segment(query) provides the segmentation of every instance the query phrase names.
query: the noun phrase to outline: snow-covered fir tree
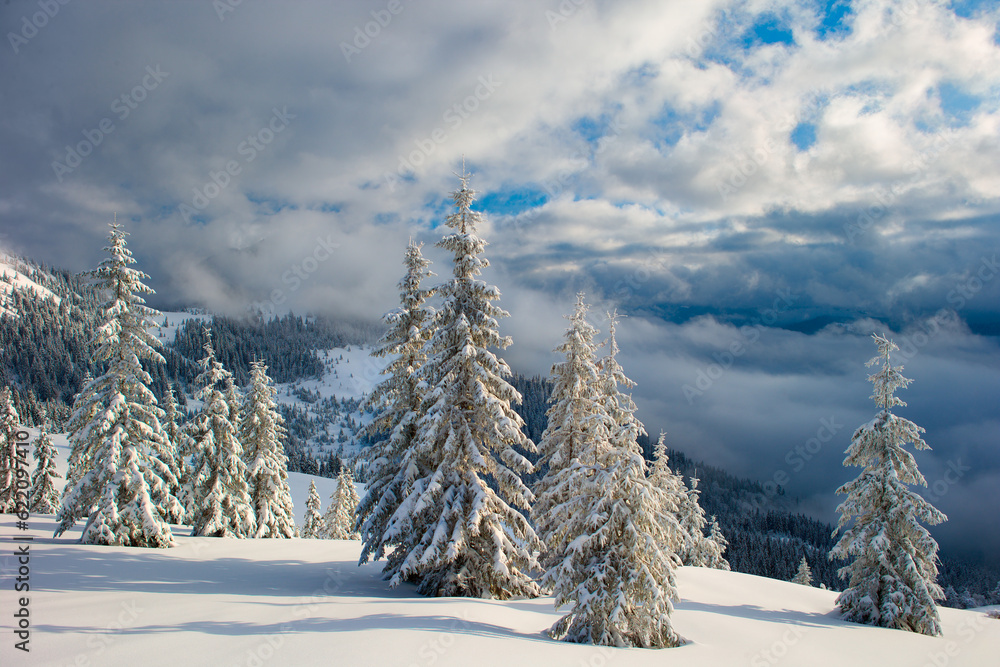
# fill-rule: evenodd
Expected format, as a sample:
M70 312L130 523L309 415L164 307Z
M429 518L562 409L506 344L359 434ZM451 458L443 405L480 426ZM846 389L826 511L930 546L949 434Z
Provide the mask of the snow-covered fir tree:
M352 540L360 538L355 529L355 515L359 502L359 496L355 488L353 477L348 466L344 465L341 469L336 482L336 487L330 498L330 503L323 519L323 537L330 539Z
M0 393L0 513L13 513L16 507L17 483L17 447L19 443L17 436L20 420L13 402L11 390L6 386Z
M547 426L538 444L539 458L534 469L546 471L533 490L537 498L531 510L537 533L548 549L543 562L548 565L562 558L562 552L550 550L552 545L570 543L578 536L565 533L572 526L553 515L553 508L580 496L579 486L587 480L574 465L585 452L592 461L600 450L608 446L608 416L603 410L594 339L598 332L586 319L588 307L581 292L579 293L573 315L567 317L570 321L563 343L553 351L564 355L564 360L553 364L549 378L552 388ZM586 531L583 524L571 524Z
M423 258L420 246L411 241L405 252L406 273L399 285L401 306L383 317L389 328L371 352L372 356L391 358L390 362L382 372L387 378L375 385L363 408L373 413L373 419L361 432L376 442L362 454L367 468L367 491L357 507L356 528L363 542L360 562L387 558L383 573L389 579L396 575L408 548L396 548L408 542L411 548L416 537L413 533L390 529L392 519L403 500L411 492L414 479L427 474L428 469L420 464L415 442L423 395L417 372L426 360L425 345L433 332L434 309L425 304L436 290L421 287L422 280L435 275L427 269L430 262Z
M177 402L173 388L168 386L163 401L164 418L162 422L164 430L171 445L174 463L172 470L177 476L178 484L171 490L185 509L186 514L191 512L193 508L189 483L192 473L188 460L193 452L193 440L181 425ZM173 523L181 522L175 517Z
M253 361L251 368L251 385L245 399L239 425L239 438L244 448L250 480L249 489L255 513L257 527L255 537L292 538L296 533L293 503L288 483L287 460L282 443L286 433L283 419L277 408L276 401L277 393L267 373L267 366L261 361Z
M799 564L796 574L792 580L793 583L795 583L807 586L812 586L812 574L811 569L805 556L803 556Z
M523 420L510 406L522 398L506 379L512 371L491 349L509 347L511 339L498 333L498 320L509 315L493 303L501 297L498 289L477 278L488 263L482 256L486 243L475 233L482 216L470 208L475 198L465 174L461 175L461 188L451 194L457 210L446 219L452 231L437 244L454 255L454 276L437 289L444 301L435 321L437 327L428 345L428 359L417 373L428 389L422 403L417 438L406 464L414 466L414 482L390 522L389 539L408 534L412 537L400 546L402 559L390 585L406 580L417 581L417 591L425 595L505 598L538 595L539 589L528 573L536 564L535 554L543 547L521 510L528 511L533 496L518 474L530 472L532 465L516 448L526 452L534 451L534 445L522 432Z
M201 536L247 538L256 534L256 521L248 483L247 468L243 458L243 448L237 437L237 429L232 420L233 413L227 396L233 386L231 374L216 360L210 334L204 347L206 355L199 362L202 371L194 383L199 387L194 396L203 402L202 408L189 424L189 433L194 441L194 449L191 496L193 500L192 535Z
M321 512L321 498L315 485L315 481L310 482L309 492L306 503L306 510L303 524L300 531L301 538L310 538L314 539L323 537L323 516Z
M63 498L56 535L62 534L83 517L88 517L80 540L84 543L120 546L165 547L174 544L166 517L183 513L179 502L169 489L177 483L169 465L169 443L160 421L164 416L148 386L153 381L139 360L160 364L164 361L157 349L159 341L147 331L158 312L146 306L141 295L154 293L143 281L149 276L130 266L136 262L126 245L126 233L115 223L109 235L108 258L89 274L98 281L98 287L108 297L103 309L104 321L97 332L95 359L106 366L106 372L88 384L77 398L70 426L74 451L71 457L75 469Z
M611 320L607 354L601 361L602 378L597 420L593 420L594 437L586 439L587 446L561 475L564 485L576 487L578 493L551 507L542 519L550 526L562 522L569 526L565 531L553 531L552 551L560 557L543 575L542 584L553 591L557 608L569 605L569 612L548 631L551 637L567 641L623 647L662 648L676 646L683 642L671 626L672 602L678 599L674 573L676 549L681 546L679 527L671 514L663 511L669 504L665 492L650 482L637 438L644 429L635 416L634 402L617 388L634 386L616 361L615 320Z
M88 405L86 412L74 411L67 424L67 432L70 449L67 464L66 484L64 489L63 496L72 491L90 465L85 459L88 453L86 444L83 440L84 432L96 414L102 407L99 400L94 400L92 386L94 379L91 374L87 372L81 385L81 390L74 398L74 405Z
M937 543L922 524L935 525L947 520L944 515L907 486L927 484L912 455L904 446L910 442L916 450L930 449L921 436L925 429L892 413L892 408L907 405L894 394L897 389L906 388L912 381L901 374L903 366L892 366L890 354L899 348L885 336L873 335L879 354L867 362L867 366L878 365L881 369L867 378L874 386L872 397L880 410L872 420L857 429L847 450L844 465L862 467L860 476L836 490L847 497L838 507L840 539L831 551L830 558L853 559L839 573L849 584L836 601L846 620L931 635L941 634L941 627L935 600L943 598L943 592L937 582Z
M681 503L679 521L686 535L685 546L679 554L684 565L688 566L709 567L716 550L705 535L705 529L707 522L704 510L701 506L699 500L701 492L698 488L699 478L691 476L690 485L686 492L686 499Z
M60 500L60 493L54 481L61 478L56 469L55 461L57 454L50 436L43 426L34 443L33 457L37 463L31 479L30 498L30 512L40 514L57 514L61 505Z
M728 547L729 543L723 534L715 516L710 517L709 526L709 534L706 539L707 544L706 555L704 559L704 567L729 571L731 567L729 563L724 557L725 552Z
M669 466L669 460L666 443L666 434L661 432L653 452L653 463L650 469L649 478L650 482L664 494L664 502L663 512L667 520L667 527L677 532L675 541L678 546L675 555L675 565L683 565L683 555L691 550L690 537L681 524L681 516L688 501L687 490L681 475L673 471Z

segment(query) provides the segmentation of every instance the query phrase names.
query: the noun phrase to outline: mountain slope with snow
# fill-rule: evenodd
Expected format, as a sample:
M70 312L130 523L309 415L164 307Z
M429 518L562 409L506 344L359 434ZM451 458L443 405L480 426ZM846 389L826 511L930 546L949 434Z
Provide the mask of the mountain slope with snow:
M6 304L13 290L17 289L30 291L35 293L40 298L52 299L57 305L61 302L61 298L46 287L33 279L37 270L17 258L0 253L0 315L5 314L17 315Z

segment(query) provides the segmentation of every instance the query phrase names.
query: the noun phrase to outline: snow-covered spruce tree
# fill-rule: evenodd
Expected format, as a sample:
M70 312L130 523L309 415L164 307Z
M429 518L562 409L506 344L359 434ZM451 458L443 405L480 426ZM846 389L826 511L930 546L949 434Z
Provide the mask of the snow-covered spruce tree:
M185 429L179 424L180 416L173 388L168 386L167 391L163 399L164 418L162 423L169 442L171 443L174 465L172 469L178 480L176 487L172 487L172 492L180 501L185 510L185 514L190 514L193 508L190 492L189 482L192 474L188 460L193 452L193 441ZM174 517L171 523L180 523L179 517Z
M243 445L249 474L249 489L256 518L256 538L293 538L296 533L293 503L288 483L287 462L282 443L286 433L283 419L277 408L275 398L277 393L267 373L267 366L261 361L254 360L251 367L251 385L245 398L239 425L239 439Z
M338 476L336 487L330 498L330 504L324 516L322 536L328 539L352 540L360 538L355 529L355 515L359 502L359 496L355 488L353 477L348 466L343 465Z
M362 453L367 467L367 487L357 509L355 530L359 531L363 544L359 562L387 558L383 573L388 580L396 575L408 548L396 548L406 543L412 548L415 536L409 533L390 530L390 521L406 496L411 492L414 479L427 474L428 468L420 465L415 443L420 407L424 393L416 373L426 360L425 345L433 332L433 309L425 304L436 290L420 287L423 280L434 275L428 268L430 262L422 257L421 246L410 241L405 254L406 274L399 284L400 307L384 316L388 329L372 351L372 356L392 358L382 373L388 377L374 387L363 408L375 414L373 419L361 432L376 442Z
M807 586L812 586L812 576L811 569L805 556L803 556L799 564L797 572L791 582Z
M675 550L680 547L680 529L671 514L663 512L668 503L667 494L650 481L637 439L643 428L635 417L632 399L618 390L617 386L633 386L616 361L615 320L610 321L609 354L602 360L603 392L615 394L603 397L594 423L595 437L586 439L588 447L570 462L563 484L576 487L578 493L553 506L543 517L547 524L567 523L567 530L554 532L553 552L562 556L543 574L542 585L553 589L556 607L570 606L569 612L548 631L551 637L567 641L624 647L660 648L676 646L684 642L671 627L672 601L678 599L674 574Z
M60 500L60 494L55 485L55 480L61 478L56 469L55 460L57 454L50 436L43 427L34 443L33 457L37 463L31 479L30 498L30 512L41 514L57 514L61 505Z
M715 516L710 517L709 526L709 534L706 539L706 546L705 567L729 571L731 567L729 563L724 557L724 553L728 547L729 543L723 534Z
M664 503L663 512L667 520L668 528L676 531L675 542L677 546L675 555L675 565L683 565L682 555L691 549L690 538L680 523L683 509L688 501L687 489L680 474L675 472L669 467L669 463L666 444L666 434L661 432L653 451L654 459L649 474L649 481L664 494Z
M321 513L321 499L314 481L310 481L309 494L306 503L306 511L304 519L304 523L300 531L300 537L314 539L323 537L323 517Z
M704 533L707 522L704 510L700 505L699 498L701 493L698 487L699 479L692 476L690 480L690 487L686 491L686 499L681 503L679 519L680 524L686 535L687 539L684 547L679 554L684 565L703 567L707 566L706 560L710 553L711 549L705 545L706 538Z
M848 581L848 587L836 600L846 620L931 635L941 634L938 610L933 600L944 597L937 580L937 543L922 524L937 525L947 517L910 489L908 485L927 485L913 457L903 446L910 442L918 450L930 449L920 436L924 429L892 413L892 407L907 405L893 393L911 383L901 373L903 366L891 366L890 353L898 347L884 336L872 335L879 354L867 362L867 366L880 365L880 371L868 377L874 387L872 398L881 409L871 421L856 429L843 465L864 467L860 475L836 491L848 497L838 506L840 539L829 554L831 558L854 559L850 564L840 569L839 576Z
M534 489L536 500L531 510L537 533L546 547L544 565L552 565L563 557L562 551L551 551L553 545L570 543L578 536L565 533L571 526L554 515L551 509L581 495L578 486L587 479L572 465L586 452L591 460L603 448L607 447L608 432L607 415L603 410L594 338L599 332L585 320L588 309L583 294L579 292L573 315L567 317L571 323L564 336L564 342L553 351L564 355L564 360L553 364L549 379L552 389L547 426L538 444L539 458L535 466L536 471L545 470L544 476L538 480ZM572 524L582 529L587 529L581 524Z
M247 538L256 534L256 521L249 491L247 468L243 458L243 448L237 437L237 430L231 419L232 414L227 395L232 386L232 375L216 360L209 333L204 348L207 355L199 361L202 371L195 381L198 388L194 398L204 401L201 410L189 424L189 432L195 443L191 494L193 501L192 536Z
M19 427L20 419L13 402L10 388L6 387L0 393L0 513L14 513L16 506L17 482L16 477L17 465L17 439L16 435Z
M94 398L94 377L88 372L82 381L81 390L74 398L74 406L87 404L88 409L84 411L74 410L67 424L68 441L70 445L65 486L63 496L71 492L89 467L89 463L86 459L88 452L83 436L85 430L91 422L98 411L103 409L99 400Z
M534 497L518 475L532 470L530 462L514 448L534 452L534 445L522 432L523 421L510 405L522 397L505 379L512 371L490 348L506 348L512 341L498 334L498 319L509 315L493 303L501 296L498 289L476 278L489 263L481 256L486 244L475 232L482 216L470 208L475 196L464 173L460 189L451 194L458 210L447 218L447 225L454 230L437 244L454 255L454 276L437 289L444 301L436 319L437 328L428 344L428 359L417 373L428 388L422 404L417 437L407 464L415 466L413 485L389 522L388 541L411 535L400 547L402 559L390 585L409 580L417 582L417 591L425 595L505 598L538 595L539 587L526 572L537 565L535 554L543 547L519 507L527 512Z
M163 358L156 349L160 342L147 331L158 312L146 306L141 295L154 293L142 281L149 276L130 266L136 262L126 245L126 233L115 223L109 235L108 258L90 274L108 298L104 305L104 322L97 331L95 359L108 370L88 384L77 398L69 427L73 433L73 474L63 500L56 536L60 535L86 515L87 521L80 540L84 543L120 546L165 547L174 544L166 516L183 513L179 502L169 489L177 483L169 465L169 444L160 422L164 415L148 387L153 378L141 367L140 359L163 364Z

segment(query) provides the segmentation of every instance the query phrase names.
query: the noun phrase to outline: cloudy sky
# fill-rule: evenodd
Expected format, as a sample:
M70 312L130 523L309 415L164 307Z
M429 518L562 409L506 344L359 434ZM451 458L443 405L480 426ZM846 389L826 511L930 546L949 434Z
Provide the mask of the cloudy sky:
M434 247L464 157L487 218L489 279L502 289L514 343L505 356L522 373L546 373L576 291L587 291L598 328L611 307L627 315L619 336L642 418L652 433L666 429L671 445L741 475L779 481L817 517L834 518L834 488L857 473L840 466L851 432L874 414L864 362L875 353L869 333L885 331L898 341L911 385L902 414L922 425L933 451L917 456L935 502L952 520L934 531L946 548L998 556L1000 487L1000 280L996 280L1000 213L1000 10L988 1L557 0L306 2L247 0L157 3L7 0L0 9L4 43L0 49L0 242L6 249L75 271L99 262L108 223L116 212L163 308L191 305L238 313L248 305L375 319L394 306L403 248L410 237L424 241L440 275L448 258Z

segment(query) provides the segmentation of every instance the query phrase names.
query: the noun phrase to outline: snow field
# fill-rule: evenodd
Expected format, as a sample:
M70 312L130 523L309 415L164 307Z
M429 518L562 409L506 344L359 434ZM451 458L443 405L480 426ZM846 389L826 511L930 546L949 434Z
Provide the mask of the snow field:
M281 665L404 666L579 666L584 667L666 665L710 667L778 667L866 665L885 667L984 667L996 665L1000 649L1000 623L980 611L940 608L944 634L937 638L840 621L834 605L837 593L739 573L688 567L676 571L681 600L672 616L675 629L690 642L678 648L660 650L620 649L569 644L548 639L543 632L563 614L554 610L551 597L508 601L420 597L406 584L392 590L380 577L381 563L357 564L360 541L284 539L243 540L187 537L189 527L174 527L176 547L162 550L79 545L80 524L57 540L51 537L57 523L51 515L31 516L29 532L16 531L12 514L0 517L0 605L6 611L15 608L13 581L16 564L10 539L15 533L32 535L30 568L31 655L14 650L10 613L2 614L0 664L86 667L92 665L209 665L216 667ZM326 507L336 480L291 473L289 479L298 521L302 519L309 482L314 481ZM65 474L66 437L58 434L52 438L60 454L56 467Z
M0 661L5 665L178 665L247 666L276 665L411 666L450 665L543 666L664 665L720 667L863 665L930 667L995 665L1000 645L1000 623L977 611L941 609L944 636L935 638L839 621L833 609L836 593L738 573L689 567L678 570L678 585L683 599L673 614L674 626L690 643L675 649L651 650L582 646L550 640L541 633L560 617L549 598L502 601L419 597L405 584L392 591L380 577L381 564L356 565L361 542L332 540L247 540L177 537L178 547L163 550L90 546L73 543L79 528L53 541L54 520L50 515L31 518L31 659L13 650L10 615L4 613ZM10 548L3 549L3 609L13 608ZM15 530L11 516L4 515L0 528L6 546Z

